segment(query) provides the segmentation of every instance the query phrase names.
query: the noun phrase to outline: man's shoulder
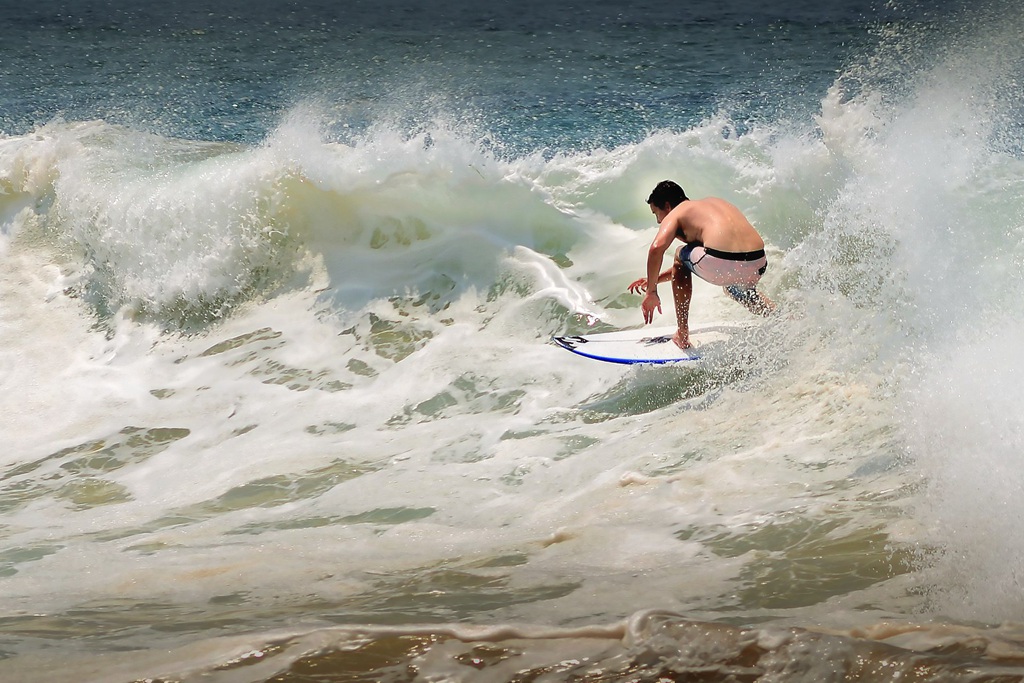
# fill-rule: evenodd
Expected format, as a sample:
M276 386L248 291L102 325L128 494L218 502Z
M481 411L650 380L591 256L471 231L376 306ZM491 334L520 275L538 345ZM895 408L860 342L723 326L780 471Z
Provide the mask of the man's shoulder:
M689 199L679 204L674 208L673 212L680 220L686 220L688 216L695 214L701 214L714 207L716 203L712 197L697 199Z

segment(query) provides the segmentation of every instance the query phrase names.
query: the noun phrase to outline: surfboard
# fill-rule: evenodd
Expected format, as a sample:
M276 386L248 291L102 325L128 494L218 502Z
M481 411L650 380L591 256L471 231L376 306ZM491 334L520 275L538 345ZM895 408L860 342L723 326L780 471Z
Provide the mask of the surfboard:
M672 340L676 327L641 328L585 335L552 336L552 343L579 356L596 360L629 365L642 364L661 364L698 363L703 357L702 352L717 342L723 341L742 326L720 323L691 328L690 339L694 346L685 350L678 348Z

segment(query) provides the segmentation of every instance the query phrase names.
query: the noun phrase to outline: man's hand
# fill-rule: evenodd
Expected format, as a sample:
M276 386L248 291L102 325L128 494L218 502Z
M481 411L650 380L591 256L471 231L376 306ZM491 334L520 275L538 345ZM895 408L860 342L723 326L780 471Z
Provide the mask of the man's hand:
M628 292L635 294L639 294L643 293L647 291L647 278L645 277L637 280L630 284L628 288Z
M660 298L655 290L647 291L641 306L644 316L645 324L651 323L653 319L655 310L659 313L662 313Z

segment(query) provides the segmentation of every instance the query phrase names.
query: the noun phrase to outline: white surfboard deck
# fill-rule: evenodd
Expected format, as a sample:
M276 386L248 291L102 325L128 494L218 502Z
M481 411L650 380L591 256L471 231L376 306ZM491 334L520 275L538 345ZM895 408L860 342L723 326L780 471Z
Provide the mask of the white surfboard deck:
M749 325L730 323L713 323L690 328L690 339L692 347L684 350L679 348L673 343L672 338L676 331L676 327L644 327L635 329L585 335L556 336L551 339L555 344L577 355L591 359L620 364L663 364L698 363L702 358L701 350L716 342L727 340L730 336Z

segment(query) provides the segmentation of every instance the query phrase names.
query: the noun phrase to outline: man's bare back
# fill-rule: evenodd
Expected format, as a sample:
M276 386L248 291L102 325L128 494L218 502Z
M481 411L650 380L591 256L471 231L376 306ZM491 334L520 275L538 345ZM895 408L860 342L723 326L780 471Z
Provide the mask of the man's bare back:
M715 197L707 198L682 202L666 214L659 222L662 228L674 229L678 238L687 243L695 243L724 252L749 252L765 248L763 240L739 209L726 201Z

